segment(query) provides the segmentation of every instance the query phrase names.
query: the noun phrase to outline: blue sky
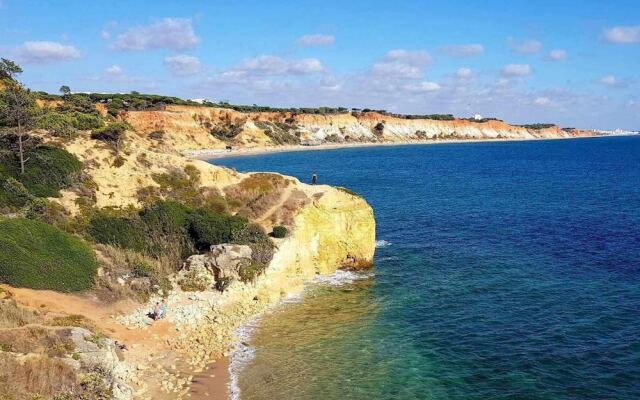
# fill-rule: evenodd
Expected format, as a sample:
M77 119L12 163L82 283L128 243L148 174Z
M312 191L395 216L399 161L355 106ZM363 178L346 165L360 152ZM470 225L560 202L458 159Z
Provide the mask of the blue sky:
M613 128L640 129L640 7L637 1L425 1L233 1L111 1L107 2L0 0L0 56L16 60L26 70L20 79L33 89L54 92L64 83L76 91L124 92L138 91L237 103L282 106L333 106L381 108L402 113L450 113L467 117L477 113L517 123L548 122L584 128Z

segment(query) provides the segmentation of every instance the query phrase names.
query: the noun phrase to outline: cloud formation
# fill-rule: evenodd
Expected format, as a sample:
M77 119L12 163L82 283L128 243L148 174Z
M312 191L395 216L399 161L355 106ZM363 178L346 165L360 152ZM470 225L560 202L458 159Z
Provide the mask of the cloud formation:
M484 53L485 49L483 45L479 44L463 44L459 45L449 45L441 47L440 51L448 55L456 57L466 57L479 55Z
M67 61L80 58L81 54L77 48L71 45L65 45L58 42L46 41L28 41L18 48L18 54L20 59L25 63L42 64L57 62Z
M502 70L503 76L508 77L522 77L530 75L533 72L529 64L507 64Z
M543 45L540 41L536 40L526 40L522 41L512 38L508 38L508 43L511 49L515 52L521 54L534 54L538 52L542 49Z
M565 50L557 49L553 49L555 50L551 50L546 56L545 59L549 61L563 61L567 59L568 55L566 51Z
M615 88L624 88L628 87L630 82L623 80L620 79L614 75L606 75L601 77L598 81L600 83L606 86L612 87Z
M310 35L305 35L301 37L297 40L297 43L303 46L324 46L333 45L336 40L335 36L331 35L319 34L308 34Z
M457 78L462 79L468 79L473 77L473 72L470 68L462 67L457 70L455 74Z
M176 56L171 56L164 58L163 62L165 66L173 76L186 76L195 75L201 72L202 65L198 58L192 56L186 55L178 55Z
M640 43L640 25L638 26L618 26L607 29L603 32L602 37L606 42L617 44L629 44Z
M201 41L195 33L190 19L176 18L165 18L160 21L147 26L139 26L131 28L124 33L119 35L111 46L111 48L117 51L140 51L160 49L167 49L177 51L183 51L194 47Z
M372 75L383 76L402 79L414 79L421 78L424 74L424 70L432 61L431 57L426 51L420 50L415 50L395 49L389 51L382 60L372 65L371 70Z

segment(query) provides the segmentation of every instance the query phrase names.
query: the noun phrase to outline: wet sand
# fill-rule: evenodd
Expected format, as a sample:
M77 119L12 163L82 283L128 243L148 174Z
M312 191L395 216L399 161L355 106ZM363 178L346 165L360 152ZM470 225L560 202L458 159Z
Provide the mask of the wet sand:
M228 385L230 381L229 366L229 358L223 357L210 365L200 373L194 376L187 397L194 400L230 400Z

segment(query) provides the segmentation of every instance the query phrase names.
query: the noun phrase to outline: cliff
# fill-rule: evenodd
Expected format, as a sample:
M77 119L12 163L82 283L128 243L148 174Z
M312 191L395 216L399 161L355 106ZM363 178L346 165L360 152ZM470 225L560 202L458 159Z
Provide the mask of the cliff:
M97 381L116 399L177 399L186 394L195 373L233 349L235 329L281 299L302 290L304 282L320 274L330 274L341 268L365 268L371 266L375 245L375 223L373 211L364 199L339 189L324 185L310 186L290 177L266 173L243 174L182 156L179 150L194 147L205 148L212 144L210 135L192 128L193 117L164 110L163 112L133 113L131 118L160 115L164 125L171 124L174 133L160 138L148 135L155 125L146 130L132 120L135 130L127 130L117 145L97 140L84 131L64 140L44 132L34 132L45 144L63 148L78 158L82 165L81 182L60 191L60 197L48 198L49 202L59 204L78 224L83 224L100 210L126 215L145 206L145 196L173 199L171 191L180 191L180 198L187 202L192 193L220 203L229 213L242 215L268 232L275 226L287 226L288 234L283 238L273 238L274 253L264 271L248 281L234 280L223 292L213 287L183 290L181 265L172 266L179 272L168 275L171 290L159 289L146 302L138 303L129 298L107 302L96 292L72 294L3 286L9 301L29 313L38 313L42 317L28 323L58 326L60 317L74 326L80 322L92 331L82 333L88 339L69 344L59 355L33 355L52 368L61 365L68 377L58 385L50 385L50 391L68 389L77 378L92 373L89 367L98 361L85 361L85 340L98 340L110 359L102 371L109 380L98 377ZM121 262L130 265L131 252L93 243L100 265L97 280L111 279L116 291L131 293L149 277L136 275L129 271L120 272L110 264ZM167 305L166 319L154 322L147 316L163 294ZM3 362L18 371L25 367L22 354L12 353ZM128 346L114 358L117 342ZM24 382L25 391L33 389L34 382ZM9 332L18 332L22 327L11 327Z
M303 144L312 145L326 143L408 143L417 141L506 139L521 140L541 138L566 138L593 135L593 132L574 129L564 130L557 126L535 129L512 125L498 120L472 121L461 119L448 120L414 119L385 115L376 112L331 114L297 114L286 112L257 112L245 113L223 108L196 106L166 106L154 111L124 111L121 116L139 132L146 134L156 131L164 132L165 141L177 150L222 149L228 144L243 148L253 148Z

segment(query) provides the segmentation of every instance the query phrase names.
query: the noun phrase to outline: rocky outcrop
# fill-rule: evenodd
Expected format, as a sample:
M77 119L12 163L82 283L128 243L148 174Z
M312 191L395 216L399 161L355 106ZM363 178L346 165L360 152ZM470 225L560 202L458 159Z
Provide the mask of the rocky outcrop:
M10 371L21 376L18 380L14 376L13 386L20 392L35 392L45 388L49 393L67 394L74 393L82 396L83 391L93 391L96 396L108 394L115 400L131 400L134 392L126 382L130 374L129 368L119 360L114 341L79 327L54 327L34 324L16 328L0 329L0 345L2 349L0 362L5 370L0 376ZM83 382L92 381L90 390ZM57 378L50 374L58 374ZM35 376L29 377L29 373Z
M188 272L193 272L214 283L219 283L223 281L235 281L240 280L240 268L249 265L252 260L252 249L247 245L225 244L213 245L208 253L190 256L186 261L183 268L180 273L182 277Z

